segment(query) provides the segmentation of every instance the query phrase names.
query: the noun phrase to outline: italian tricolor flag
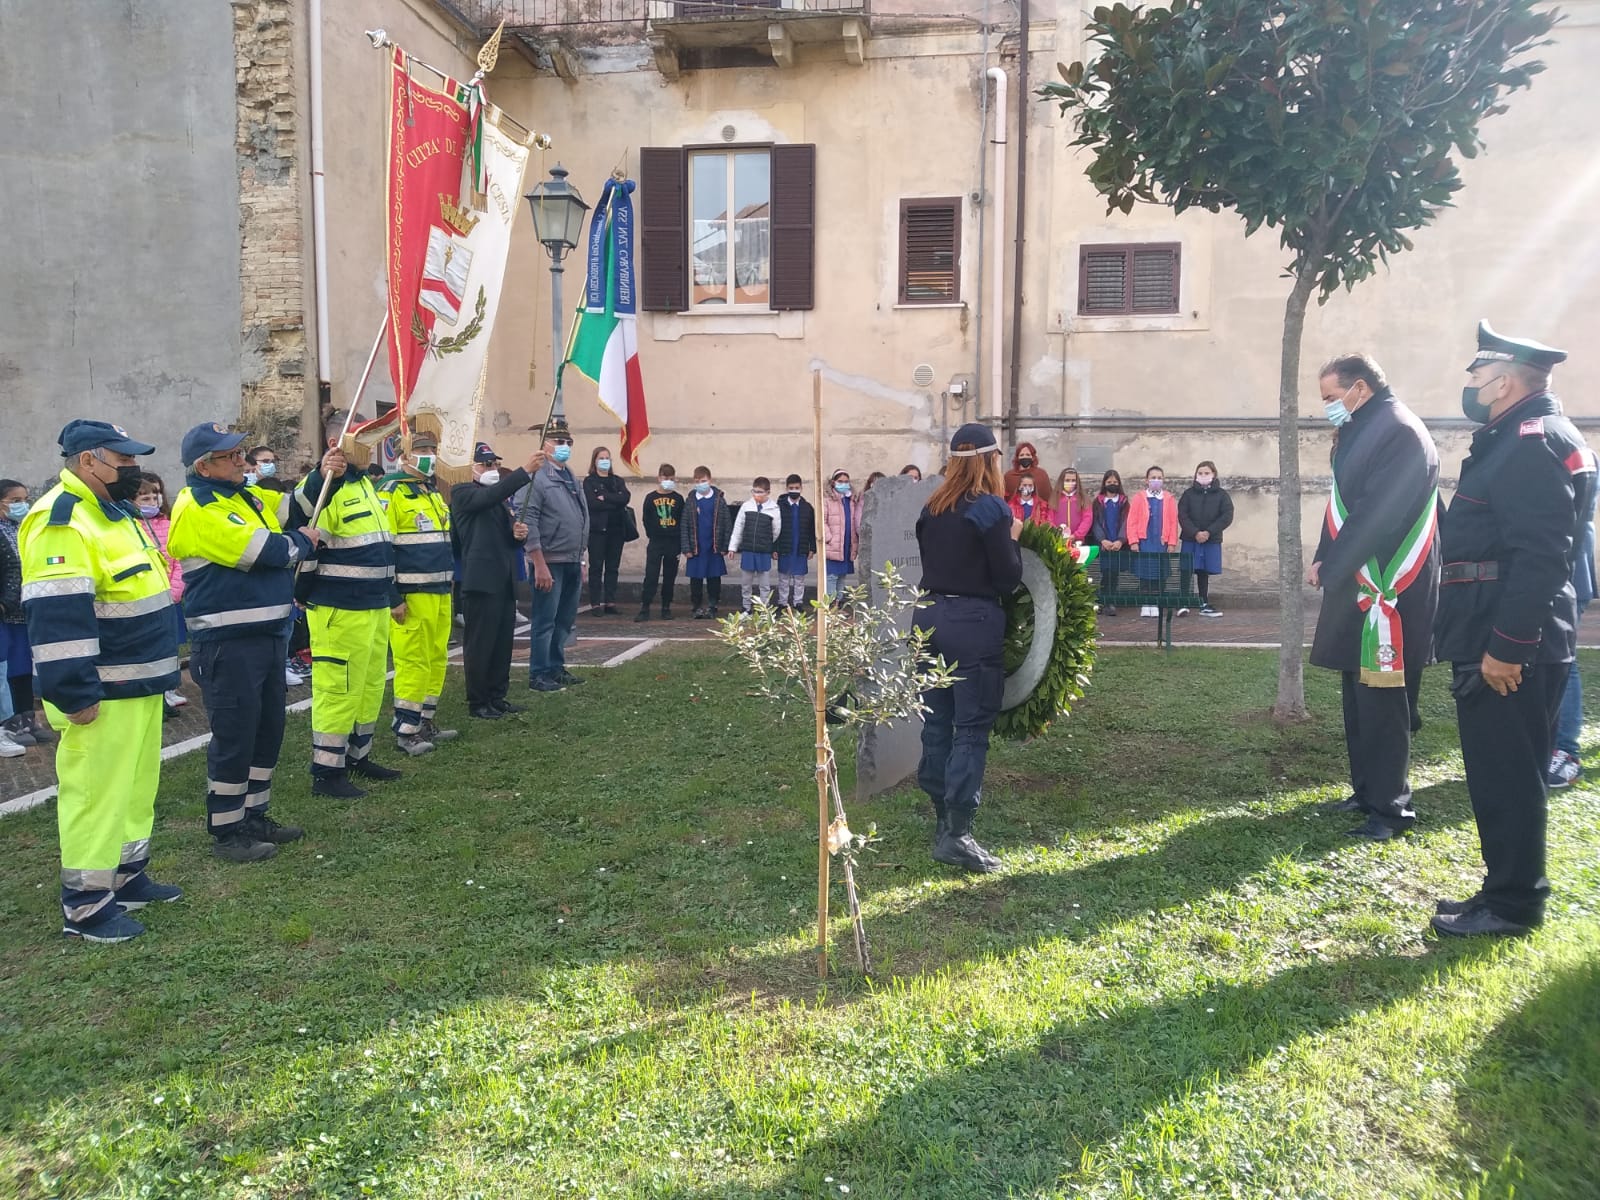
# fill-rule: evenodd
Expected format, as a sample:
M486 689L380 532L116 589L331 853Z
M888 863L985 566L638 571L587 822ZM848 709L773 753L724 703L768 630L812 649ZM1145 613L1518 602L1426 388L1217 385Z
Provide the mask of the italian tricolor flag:
M1405 658L1402 623L1397 606L1399 596L1419 577L1436 537L1438 493L1435 488L1386 566L1373 557L1357 571L1357 606L1365 616L1362 630L1360 683L1376 687L1404 687ZM1349 516L1335 480L1325 520L1329 535L1336 541Z
M621 456L635 472L640 471L638 452L650 435L638 351L633 242L632 180L620 180L608 179L590 225L584 304L574 326L563 368L568 364L597 385L599 404L615 417L621 427Z

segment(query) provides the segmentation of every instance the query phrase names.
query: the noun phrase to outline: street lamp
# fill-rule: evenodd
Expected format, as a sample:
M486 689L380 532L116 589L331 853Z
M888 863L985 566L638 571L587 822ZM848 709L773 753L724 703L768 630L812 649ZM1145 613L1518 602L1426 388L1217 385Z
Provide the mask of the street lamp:
M559 387L561 358L564 352L562 287L563 261L568 251L577 247L581 239L584 216L589 207L575 187L567 182L568 171L558 163L549 171L550 179L539 182L525 197L530 206L537 240L543 245L551 261L552 291L552 360L554 364L556 384L552 411L555 416L564 416Z

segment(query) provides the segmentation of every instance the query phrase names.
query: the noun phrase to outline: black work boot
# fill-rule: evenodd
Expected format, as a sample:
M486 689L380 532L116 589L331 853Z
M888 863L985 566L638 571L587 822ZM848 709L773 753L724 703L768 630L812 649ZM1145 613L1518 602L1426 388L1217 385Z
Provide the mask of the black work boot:
M247 831L239 830L214 839L213 853L216 857L235 863L246 863L262 861L275 857L278 847L273 843L257 839Z
M301 839L305 835L302 827L281 824L264 813L249 812L240 828L241 832L261 842L284 844Z
M949 821L947 808L942 801L934 800L933 804L936 816L936 825L933 837L933 844L935 849L944 838L948 830Z
M402 777L402 772L392 768L383 767L375 762L369 757L365 756L350 763L347 770L352 774L376 781L391 781Z
M367 796L366 791L351 782L346 770L342 770L313 778L312 795L344 800L357 799Z
M974 840L970 831L975 809L949 809L946 829L933 850L933 857L936 861L977 873L992 873L1001 870L1001 864Z

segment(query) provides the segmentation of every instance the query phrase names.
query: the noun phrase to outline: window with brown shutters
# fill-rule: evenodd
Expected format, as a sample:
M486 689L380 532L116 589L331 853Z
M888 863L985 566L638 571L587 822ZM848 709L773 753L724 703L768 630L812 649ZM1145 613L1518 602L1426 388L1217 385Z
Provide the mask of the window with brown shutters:
M948 304L960 301L961 201L959 197L933 199L902 199L900 207L899 243L899 282L898 303L903 304Z
M775 310L810 309L814 306L815 145L641 149L640 174L640 302L646 311L679 312L725 305Z
M1175 314L1179 309L1180 245L1176 243L1153 244L1091 245L1080 247L1079 313L1085 315Z

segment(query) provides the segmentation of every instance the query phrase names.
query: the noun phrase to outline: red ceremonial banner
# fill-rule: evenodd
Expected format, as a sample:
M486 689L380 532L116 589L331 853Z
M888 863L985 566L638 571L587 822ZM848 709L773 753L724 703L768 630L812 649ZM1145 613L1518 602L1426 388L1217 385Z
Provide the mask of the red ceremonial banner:
M386 190L387 238L386 256L389 315L389 360L396 400L401 412L415 385L436 319L434 309L419 302L432 230L447 232L458 222L464 155L470 143L471 129L467 87L447 77L437 89L410 77L406 53L396 46L392 57ZM430 67L419 68L428 79L436 78Z

